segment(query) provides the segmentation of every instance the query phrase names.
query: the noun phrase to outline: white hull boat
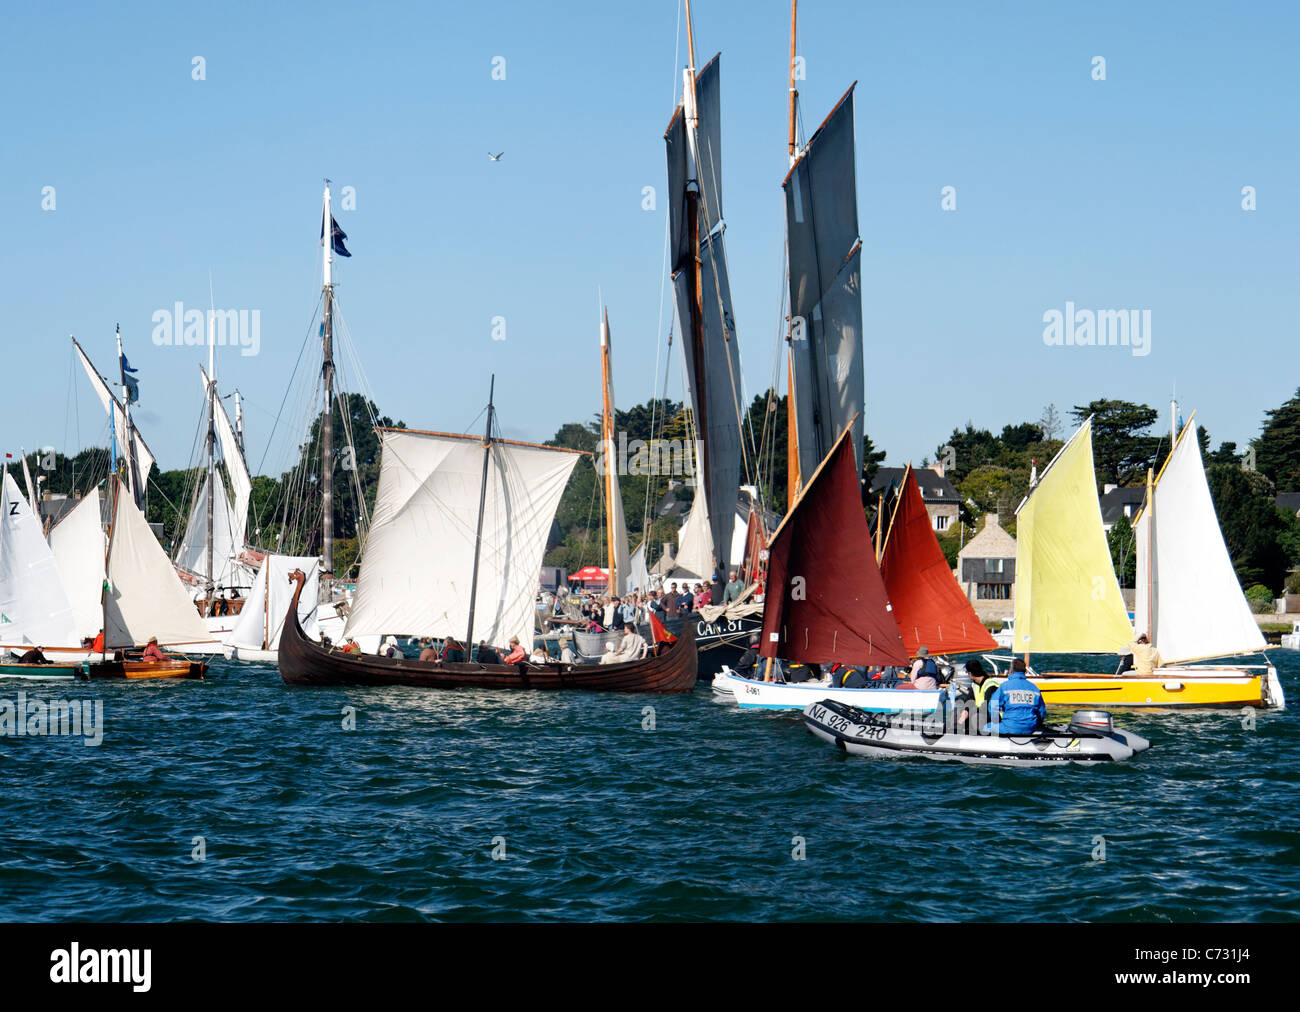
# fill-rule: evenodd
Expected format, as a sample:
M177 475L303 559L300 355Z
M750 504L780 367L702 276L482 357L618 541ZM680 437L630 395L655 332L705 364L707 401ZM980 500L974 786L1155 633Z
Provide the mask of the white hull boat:
M1280 643L1282 648L1300 650L1300 620L1296 620L1293 624L1292 632L1281 637Z
M912 688L830 688L827 679L802 683L771 682L742 678L725 666L712 683L715 694L722 698L733 699L743 709L804 709L812 702L830 699L856 707L866 712L893 713L908 711L931 712L937 707L940 695L939 690L923 690Z
M805 711L805 724L813 734L850 754L894 758L916 757L983 765L1016 766L1040 766L1060 763L1099 764L1124 761L1149 748L1149 741L1133 733L1115 729L1105 711L1079 711L1068 725L1052 725L1026 735L990 735L953 732L936 714L928 717L919 714L893 715L867 712L829 699L811 704Z

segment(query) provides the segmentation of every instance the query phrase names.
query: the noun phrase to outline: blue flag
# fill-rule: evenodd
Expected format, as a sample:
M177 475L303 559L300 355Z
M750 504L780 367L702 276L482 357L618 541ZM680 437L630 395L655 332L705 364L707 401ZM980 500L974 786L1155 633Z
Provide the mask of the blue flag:
M126 395L126 401L127 405L139 402L138 381L133 375L137 370L131 367L124 353L121 357L121 365Z
M344 245L344 241L348 238L346 234L338 225L332 215L330 216L331 236L331 247L334 253L343 257L350 257L351 255ZM324 234L324 226L322 222L322 230L321 235L323 240Z

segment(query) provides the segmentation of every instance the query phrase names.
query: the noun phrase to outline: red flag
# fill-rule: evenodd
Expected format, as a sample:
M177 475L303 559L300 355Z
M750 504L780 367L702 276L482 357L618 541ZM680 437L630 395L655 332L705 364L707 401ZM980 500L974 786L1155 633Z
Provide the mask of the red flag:
M652 611L649 615L652 636L654 643L675 643L678 637L670 633Z

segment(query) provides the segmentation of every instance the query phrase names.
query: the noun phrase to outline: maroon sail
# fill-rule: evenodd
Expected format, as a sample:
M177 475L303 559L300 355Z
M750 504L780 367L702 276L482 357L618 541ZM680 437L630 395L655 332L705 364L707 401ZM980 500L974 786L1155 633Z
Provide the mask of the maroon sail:
M876 560L863 508L854 452L848 438L851 425L831 450L769 543L768 575L761 654L794 662L905 665L909 658L891 612L887 594Z

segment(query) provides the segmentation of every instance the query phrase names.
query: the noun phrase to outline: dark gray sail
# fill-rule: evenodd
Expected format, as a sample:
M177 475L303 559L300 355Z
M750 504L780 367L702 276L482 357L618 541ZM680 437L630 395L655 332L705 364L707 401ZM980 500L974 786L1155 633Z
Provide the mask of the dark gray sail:
M853 90L852 86L811 139L785 180L793 373L800 474L806 483L856 413L852 442L858 470L862 467L864 377L859 241L855 177Z
M719 56L715 56L696 76L698 162L695 175L698 186L699 286L702 343L697 349L693 316L696 307L692 296L696 251L692 246L692 224L689 217L691 179L688 130L683 109L679 105L665 135L669 186L670 236L674 292L691 401L703 446L702 475L697 475L707 506L716 564L729 567L742 456L740 423L743 403L741 369L726 262L722 223Z

